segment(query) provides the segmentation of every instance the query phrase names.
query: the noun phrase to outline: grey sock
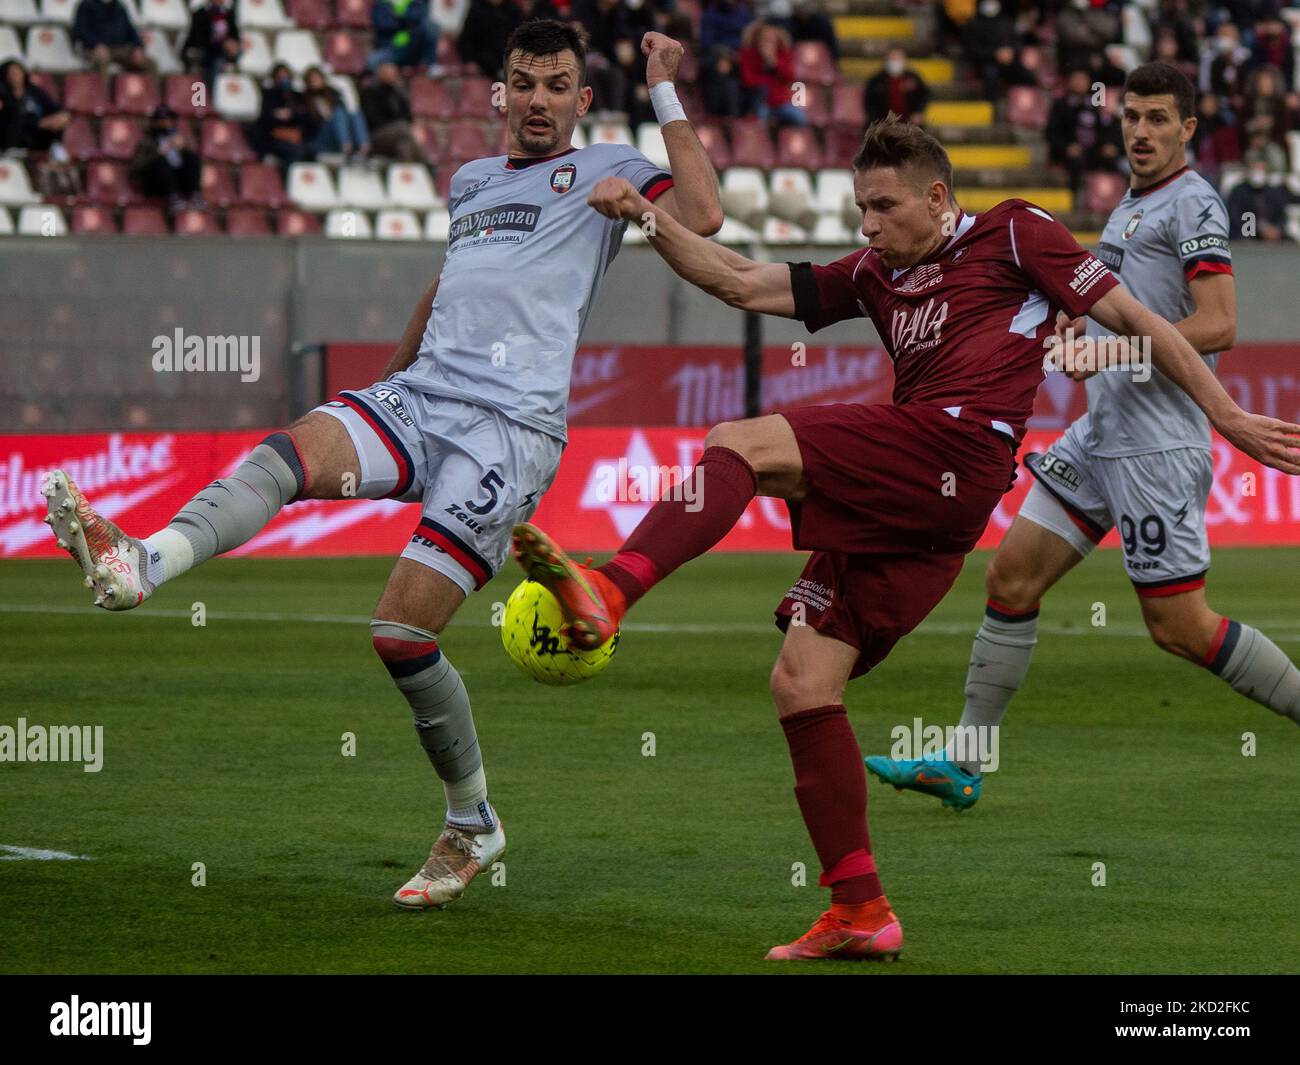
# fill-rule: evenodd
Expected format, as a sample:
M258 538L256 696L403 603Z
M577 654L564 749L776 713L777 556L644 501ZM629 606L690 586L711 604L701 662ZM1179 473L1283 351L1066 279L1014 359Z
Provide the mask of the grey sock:
M285 433L275 433L257 445L230 476L214 481L182 508L167 527L182 534L193 548L195 565L243 544L270 522L284 505L293 500L304 487L304 472L290 438Z
M965 691L965 704L959 726L964 729L983 729L999 727L1011 699L1027 674L1036 640L1038 609L1022 615L1009 615L989 605L973 644ZM980 772L979 760L953 759L960 768L972 773Z
M1206 665L1237 692L1300 724L1300 672L1285 653L1263 634L1250 626L1229 620L1223 639L1213 659Z

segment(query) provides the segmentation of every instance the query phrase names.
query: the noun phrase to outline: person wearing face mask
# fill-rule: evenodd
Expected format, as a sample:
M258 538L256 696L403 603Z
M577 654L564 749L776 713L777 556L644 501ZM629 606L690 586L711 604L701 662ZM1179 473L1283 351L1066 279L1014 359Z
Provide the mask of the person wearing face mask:
M1200 92L1214 92L1220 99L1229 121L1234 121L1243 102L1246 74L1250 61L1250 50L1241 44L1240 32L1235 24L1229 22L1220 25L1214 37L1206 42L1200 69L1199 82Z
M154 62L145 55L142 39L129 14L120 0L81 0L74 15L72 38L88 62L102 74L107 72L109 65L115 63L128 70L153 73L156 68Z
M305 160L310 156L307 146L311 131L311 122L303 94L294 88L292 72L286 64L280 63L273 68L271 76L263 91L260 114L255 127L255 141L261 154L271 157L286 168L292 163Z
M906 52L901 46L894 45L888 50L882 69L865 83L864 98L868 124L885 118L891 111L904 121L922 123L930 92L923 79L915 71L908 68Z
M1284 239L1286 197L1283 188L1269 184L1268 164L1261 158L1249 164L1246 179L1235 186L1228 196L1227 207L1232 239L1255 239L1274 242Z
M199 208L203 206L200 194L201 162L198 155L188 145L178 128L176 112L165 105L158 105L151 113L148 130L137 144L128 167L130 178L137 189L146 196L167 198L170 210L174 213L185 207Z

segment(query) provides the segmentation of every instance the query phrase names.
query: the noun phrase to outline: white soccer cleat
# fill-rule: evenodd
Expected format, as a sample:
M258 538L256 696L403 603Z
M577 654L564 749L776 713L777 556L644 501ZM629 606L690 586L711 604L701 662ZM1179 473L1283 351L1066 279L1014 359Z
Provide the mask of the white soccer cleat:
M137 606L152 594L153 588L143 576L144 546L140 541L127 536L112 522L95 512L83 494L62 470L50 471L41 491L47 500L46 523L50 525L59 547L69 553L83 570L85 586L95 591L95 604L109 610L127 610Z
M428 859L420 871L395 893L393 900L400 907L410 909L442 908L461 896L472 879L504 853L506 840L501 822L498 817L496 828L490 832L476 833L472 830L447 824L432 849Z

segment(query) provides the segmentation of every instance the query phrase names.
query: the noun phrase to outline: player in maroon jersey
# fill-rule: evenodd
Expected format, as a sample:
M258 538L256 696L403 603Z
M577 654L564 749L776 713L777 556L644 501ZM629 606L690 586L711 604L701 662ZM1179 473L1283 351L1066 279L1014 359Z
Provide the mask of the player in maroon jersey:
M758 263L692 234L619 179L596 186L589 200L603 214L642 222L652 245L679 275L734 307L801 320L812 331L848 318L870 316L895 363L894 403L811 406L712 428L690 490L656 504L612 561L596 569L576 565L542 532L529 524L515 528L515 554L530 576L552 588L564 609L572 643L594 647L614 632L623 613L655 583L721 540L757 493L788 501L795 548L812 551L804 572L775 611L786 636L771 677L772 692L794 763L796 797L831 891L831 906L802 938L768 953L772 959L897 957L902 931L883 894L869 844L863 760L842 703L845 684L881 661L944 597L1014 475L1014 454L1024 432L1058 315L1090 316L1118 335L1149 338L1154 363L1201 407L1219 432L1248 455L1288 473L1300 473L1299 426L1241 411L1175 328L1137 303L1097 258L1079 246L1066 228L1032 203L1011 199L978 216L963 213L952 197L951 163L940 143L914 125L887 120L869 128L854 163L855 195L870 246L828 265Z

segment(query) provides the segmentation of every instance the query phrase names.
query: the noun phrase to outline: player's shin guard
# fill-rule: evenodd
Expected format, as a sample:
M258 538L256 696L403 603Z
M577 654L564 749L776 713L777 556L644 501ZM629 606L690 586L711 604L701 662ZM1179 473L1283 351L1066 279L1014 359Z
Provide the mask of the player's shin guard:
M305 488L305 470L290 435L277 431L254 448L230 476L214 481L183 507L166 527L143 541L148 549L149 579L155 586L219 554L232 550L251 539Z
M967 737L979 736L971 729L982 730L999 727L1010 702L1026 676L1036 642L1038 607L1026 612L1016 612L993 600L989 600L983 621L974 641L965 689L965 704L959 724ZM965 759L950 757L960 768L969 773L980 773L980 762L969 758L969 752L985 747L987 740L968 746Z
M823 870L819 883L832 889L832 904L857 905L883 895L872 854L866 815L867 784L861 753L843 705L835 704L806 710L780 718L789 746L796 779L795 794Z
M467 691L460 676L438 647L436 634L409 625L376 619L371 622L373 646L411 708L418 739L443 783L447 801L447 823L478 829L494 829L496 824L488 801L483 765Z
M1300 724L1300 672L1284 652L1257 629L1223 617L1215 639L1201 663L1239 693Z

